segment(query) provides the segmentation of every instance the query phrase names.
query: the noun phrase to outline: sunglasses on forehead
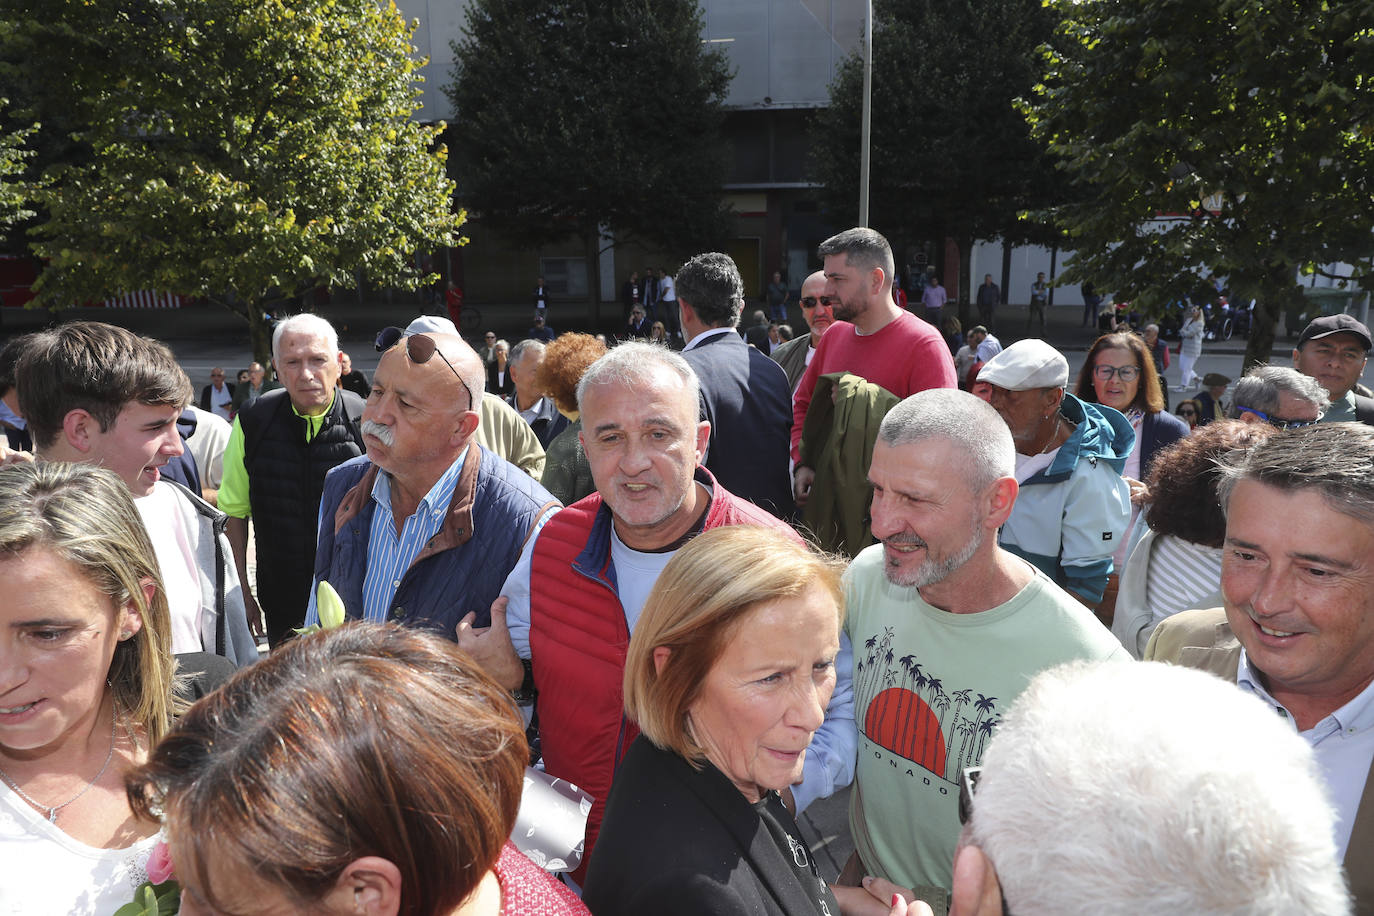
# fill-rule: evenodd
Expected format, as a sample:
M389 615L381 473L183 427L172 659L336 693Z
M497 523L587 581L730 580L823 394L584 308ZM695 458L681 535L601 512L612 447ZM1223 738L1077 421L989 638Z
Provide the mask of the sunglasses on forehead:
M400 339L405 338L407 356L411 362L417 364L425 364L436 354L448 366L463 387L468 396L470 409L477 409L476 401L471 388L439 349L432 337L421 333L407 335L403 329L396 327L387 327L377 334L374 346L378 352L389 351Z

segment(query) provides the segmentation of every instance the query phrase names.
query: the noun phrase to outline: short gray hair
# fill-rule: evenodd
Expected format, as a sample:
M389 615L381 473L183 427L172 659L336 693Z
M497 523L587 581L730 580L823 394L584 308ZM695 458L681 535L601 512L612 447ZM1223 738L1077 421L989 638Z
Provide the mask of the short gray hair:
M700 388L697 376L685 359L664 345L639 341L623 343L609 351L590 365L579 380L576 391L579 410L583 407L586 391L590 388L614 382L627 384L633 387L652 384L655 369L666 368L681 379L694 404L699 404Z
M817 251L821 258L831 255L845 255L848 264L865 269L881 268L883 272L885 288L891 286L895 275L894 260L890 245L884 236L871 228L857 227L838 233L821 243Z
M744 303L744 288L737 266L729 255L718 252L708 252L694 256L680 268L675 279L678 301L687 303L707 327L735 327L738 323Z
M339 352L338 333L326 319L311 313L301 313L282 320L275 326L272 339L272 352L274 360L279 357L280 341L285 334L303 334L313 338L323 338L327 349L332 354Z
M1010 912L1020 915L1079 913L1126 916L1152 911L1206 915L1299 913L1349 914L1350 903L1332 835L1334 818L1310 746L1257 699L1204 671L1155 663L1081 662L1042 671L1013 703L987 749L973 799L969 838L994 864Z
M1285 392L1311 405L1320 413L1324 413L1329 405L1329 394L1316 380L1292 368L1272 366L1255 366L1234 385L1232 403L1227 414L1229 418L1238 419L1247 408L1272 415L1279 409L1280 393Z
M1237 483L1244 480L1256 481L1289 492L1309 489L1318 491L1332 509L1374 528L1374 428L1361 423L1324 423L1278 432L1247 450L1234 452L1219 463L1218 497L1224 512L1228 510L1230 497Z
M543 342L531 338L527 338L520 341L511 349L508 355L508 363L518 363L525 353L530 352L542 357L546 348Z
M1015 448L1009 429L996 410L980 398L962 390L941 388L921 391L906 398L888 412L881 423L877 436L877 440L890 447L912 444L931 438L943 438L957 445L969 457L965 476L973 490L980 491L999 478L1015 476Z

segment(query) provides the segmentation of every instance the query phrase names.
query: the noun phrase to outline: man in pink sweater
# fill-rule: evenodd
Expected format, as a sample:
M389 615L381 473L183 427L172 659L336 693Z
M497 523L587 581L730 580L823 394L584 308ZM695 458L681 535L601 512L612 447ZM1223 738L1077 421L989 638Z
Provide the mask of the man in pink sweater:
M891 294L895 265L890 245L880 233L868 228L852 228L827 239L817 249L824 262L825 294L830 298L836 320L824 334L794 396L791 439L792 459L797 460L803 426L818 377L829 373L850 372L889 391L899 399L929 388L958 387L950 350L936 328L895 305ZM816 472L802 464L794 467L794 494L798 507L805 506Z

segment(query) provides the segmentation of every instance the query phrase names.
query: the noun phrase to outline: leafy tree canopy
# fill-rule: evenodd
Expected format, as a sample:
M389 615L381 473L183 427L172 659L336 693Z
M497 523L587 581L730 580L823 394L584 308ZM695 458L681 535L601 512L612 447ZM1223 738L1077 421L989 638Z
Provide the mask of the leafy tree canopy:
M1050 36L1054 19L1039 0L981 0L972 3L943 0L875 0L874 14L870 188L870 224L897 240L956 238L965 252L974 238L1004 237L1014 241L1046 239L1047 230L1027 218L1027 211L1044 207L1060 196L1059 182L1013 101L1030 90L1040 76L1037 49ZM861 48L843 61L831 90L831 105L816 116L814 158L829 208L842 222L856 219L859 182L863 63Z
M486 225L523 245L539 246L577 235L585 241L596 292L598 227L603 227L618 241L696 250L724 239L729 223L720 193L726 174L725 148L720 131L731 73L722 53L703 44L700 12L694 0L477 0L470 6L463 39L452 44L459 71L446 90L455 108L454 153L460 198Z
M32 150L27 149L25 143L29 136L37 131L38 124L10 132L0 130L0 229L11 226L34 215L29 205L33 189L22 179L26 160L33 156ZM7 107L8 100L0 99L0 108Z
M1234 295L1260 299L1245 363L1267 360L1273 343L1274 318L1298 295L1298 271L1326 263L1368 259L1374 218L1374 33L1372 0L1280 0L1049 0L1064 19L1047 48L1047 73L1027 109L1036 134L1045 141L1083 197L1060 208L1056 215L1078 251L1064 280L1089 279L1149 308L1196 290L1201 270L1228 276Z
M49 262L36 287L40 303L58 305L148 288L202 296L226 304L248 318L260 359L267 351L262 304L327 285L353 286L356 271L381 284L413 286L422 280L411 257L422 246L453 244L464 214L453 213L445 150L434 142L439 129L410 120L419 103L412 31L393 5L367 0L143 0L129 3L92 3L73 0L4 0L6 18L15 25L4 47L5 60L23 62L8 71L39 117L46 110L75 123L80 152L45 165L49 185L36 198L46 214L34 231L34 251ZM68 65L64 79L51 78Z

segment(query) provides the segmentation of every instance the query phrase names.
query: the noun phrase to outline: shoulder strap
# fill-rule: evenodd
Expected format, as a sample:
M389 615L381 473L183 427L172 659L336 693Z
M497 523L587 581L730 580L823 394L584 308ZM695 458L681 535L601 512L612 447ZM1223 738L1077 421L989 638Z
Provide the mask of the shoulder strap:
M1374 426L1374 399L1366 398L1357 395L1355 398L1355 413L1357 421Z

